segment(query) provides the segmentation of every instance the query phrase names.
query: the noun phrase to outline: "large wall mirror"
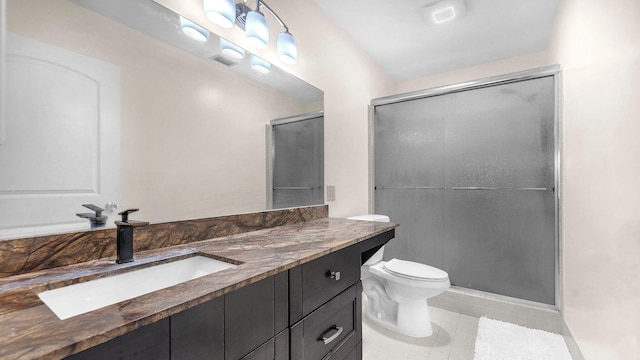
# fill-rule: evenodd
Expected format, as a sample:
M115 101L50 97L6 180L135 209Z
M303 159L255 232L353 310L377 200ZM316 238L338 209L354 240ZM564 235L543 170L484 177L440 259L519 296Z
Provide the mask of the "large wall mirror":
M267 141L264 128L271 120L323 111L323 92L273 65L269 73L258 73L249 66L249 53L242 59L227 58L220 49L221 39L212 32L204 43L188 37L181 29L179 15L150 0L0 0L5 18L3 49L0 58L3 70L0 127L0 239L89 229L89 222L75 215L87 211L81 204L95 204L104 208L107 203L117 203L117 210L134 207L140 209L132 218L154 222L163 222L263 210L267 208ZM108 224L117 217L112 213Z

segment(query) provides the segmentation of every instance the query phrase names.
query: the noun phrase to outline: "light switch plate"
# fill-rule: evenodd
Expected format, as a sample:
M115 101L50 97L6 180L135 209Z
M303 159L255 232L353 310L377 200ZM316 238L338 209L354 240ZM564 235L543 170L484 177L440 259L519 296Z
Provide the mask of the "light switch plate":
M331 185L327 185L326 188L326 193L327 201L335 201L335 186Z

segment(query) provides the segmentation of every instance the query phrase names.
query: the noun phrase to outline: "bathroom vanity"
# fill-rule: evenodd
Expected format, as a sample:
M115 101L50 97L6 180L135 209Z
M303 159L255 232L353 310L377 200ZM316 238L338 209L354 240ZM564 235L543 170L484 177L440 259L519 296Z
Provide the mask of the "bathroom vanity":
M326 218L138 253L134 263L116 265L106 259L0 279L1 323L4 330L13 332L0 337L0 357L10 359L44 358L93 359L214 359L279 360L362 359L360 265L377 249L394 237L395 224ZM40 291L110 274L114 271L125 271L156 264L170 258L184 258L195 255L209 256L235 263L235 267L205 276L64 320L60 320L36 297Z

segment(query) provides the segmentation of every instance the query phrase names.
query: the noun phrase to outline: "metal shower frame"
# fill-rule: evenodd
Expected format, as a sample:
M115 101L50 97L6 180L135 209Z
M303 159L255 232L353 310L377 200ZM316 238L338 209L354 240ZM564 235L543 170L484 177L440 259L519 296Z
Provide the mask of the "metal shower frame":
M369 125L369 213L375 213L375 176L374 141L375 131L374 127L375 107L419 99L488 87L544 77L553 76L554 84L554 179L555 195L554 199L555 205L555 244L556 248L555 265L555 303L552 307L562 310L562 246L561 231L562 227L561 208L562 191L561 186L561 119L560 115L561 71L560 65L551 65L538 68L479 79L455 84L442 86L374 99L370 102L368 115ZM513 301L514 298L495 295L496 299L502 297ZM515 299L525 303L533 303L527 300Z

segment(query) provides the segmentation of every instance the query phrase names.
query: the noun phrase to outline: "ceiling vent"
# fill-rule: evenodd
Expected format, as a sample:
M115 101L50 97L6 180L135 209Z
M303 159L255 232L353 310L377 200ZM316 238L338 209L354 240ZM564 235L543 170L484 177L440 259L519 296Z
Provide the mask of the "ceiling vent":
M239 64L223 56L217 54L211 57L210 56L210 60L221 64L227 67L231 67L236 65Z
M441 24L446 23L463 16L466 12L466 8L464 0L444 0L433 2L419 9L425 22L431 26L435 26Z

